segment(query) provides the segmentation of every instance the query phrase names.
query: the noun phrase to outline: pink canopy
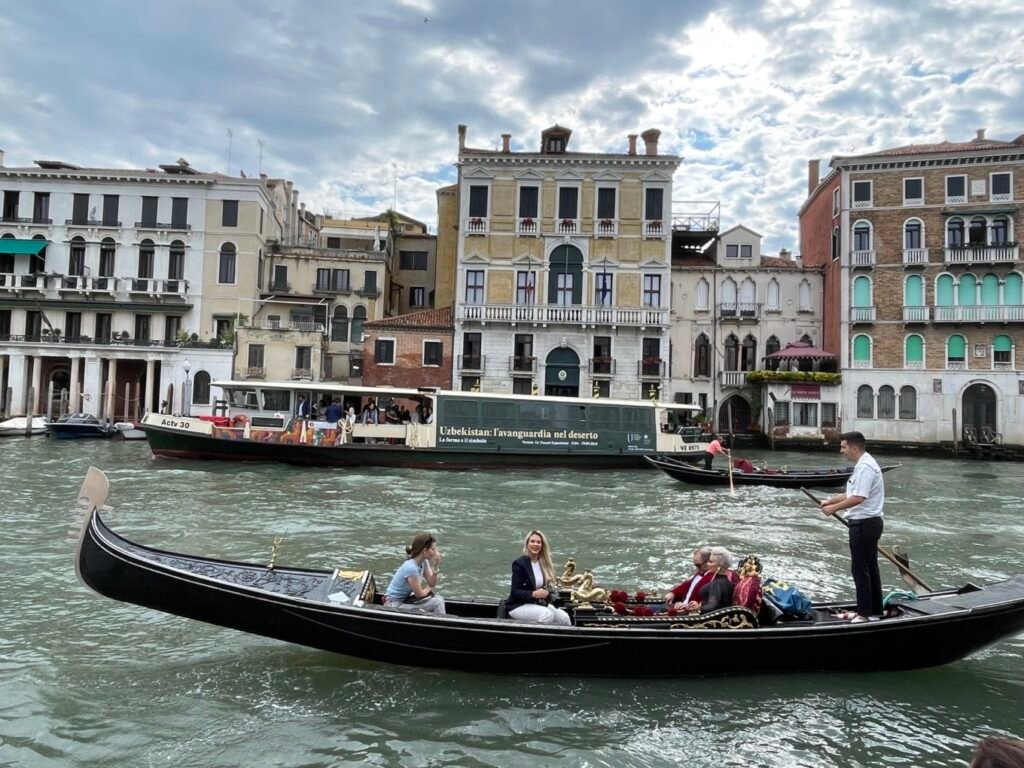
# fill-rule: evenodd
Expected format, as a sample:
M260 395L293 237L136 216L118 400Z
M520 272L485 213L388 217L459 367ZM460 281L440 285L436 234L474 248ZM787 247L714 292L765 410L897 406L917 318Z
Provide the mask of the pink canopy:
M765 360L818 360L835 359L836 355L819 349L807 342L801 341L797 341L789 344L784 348L765 356Z

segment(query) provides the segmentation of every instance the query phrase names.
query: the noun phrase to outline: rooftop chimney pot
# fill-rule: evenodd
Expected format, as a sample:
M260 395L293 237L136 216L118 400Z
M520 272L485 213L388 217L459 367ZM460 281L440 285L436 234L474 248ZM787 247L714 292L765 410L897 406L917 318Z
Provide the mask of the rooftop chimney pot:
M658 154L658 141L661 133L659 129L652 129L642 132L641 137L644 141L645 145L645 154L649 156L653 156Z
M636 146L638 135L636 134L628 134L628 155L636 155Z
M510 153L510 144L511 134L504 133L501 134L502 142L502 153Z
M976 130L976 140L985 140L986 128L981 128Z
M818 185L820 177L820 159L808 160L808 195L812 194Z
M460 151L465 149L467 126L463 124L458 124L459 149Z

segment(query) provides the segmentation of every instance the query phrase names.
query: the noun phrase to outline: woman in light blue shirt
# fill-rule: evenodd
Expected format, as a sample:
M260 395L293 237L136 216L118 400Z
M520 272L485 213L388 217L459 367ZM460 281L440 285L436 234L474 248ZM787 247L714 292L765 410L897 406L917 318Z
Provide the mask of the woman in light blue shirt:
M436 546L436 539L429 533L419 533L414 538L410 546L406 547L407 558L395 573L387 589L384 599L384 606L391 609L416 611L440 615L445 615L444 599L432 591L437 583L439 566L442 558Z

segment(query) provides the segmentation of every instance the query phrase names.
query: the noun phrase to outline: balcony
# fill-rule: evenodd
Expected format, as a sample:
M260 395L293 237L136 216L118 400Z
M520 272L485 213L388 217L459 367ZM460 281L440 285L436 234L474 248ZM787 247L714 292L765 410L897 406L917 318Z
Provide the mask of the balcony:
M456 306L456 321L494 322L515 325L519 323L548 324L560 324L580 326L640 327L666 327L670 321L668 309L642 308L620 308L586 305L572 305L568 306L524 304L461 304Z
M65 226L70 227L112 228L118 228L122 227L122 222L111 220L87 219L77 219L74 218L65 220Z
M352 294L351 286L347 283L343 285L333 287L328 284L318 283L314 283L312 287L312 293L317 294L348 295Z
M570 218L563 218L555 222L555 232L559 235L571 235L579 233L580 229L580 223L578 219Z
M934 306L934 322L1024 322L1024 305L969 305L965 306Z
M365 298L376 298L380 296L380 291L378 287L364 286L361 288L355 290L356 295Z
M304 321L288 322L283 322L270 320L265 322L261 326L263 330L295 331L299 332L316 333L325 333L325 325L321 323Z
M875 250L855 250L850 252L850 265L854 267L873 267L876 261Z
M513 372L532 373L537 371L537 361L535 356L509 356L509 371Z
M875 322L876 306L870 306L868 307L852 307L850 311L850 320L854 323L871 323Z
M27 217L9 216L5 215L0 220L0 222L6 223L21 224L49 225L52 224L52 219L43 217Z
M0 273L0 291L4 291L19 292L26 289L44 291L46 288L47 283L45 275L26 274Z
M610 376L615 374L616 370L616 363L615 359L605 356L600 356L589 359L588 370L591 375L600 376Z
M990 245L971 245L959 247L948 247L944 249L944 260L946 264L955 265L962 265L1008 263L1015 262L1018 258L1018 246L1015 242Z
M639 360L637 364L637 375L643 378L664 378L666 370L666 362L658 357L650 357Z
M485 217L469 217L464 222L464 232L468 235L485 235L489 234L489 219Z
M618 221L613 219L605 219L600 219L595 222L594 231L595 237L602 238L613 238L618 236Z
M724 388L741 388L746 386L746 381L747 371L719 371L720 385Z
M266 379L266 371L265 367L253 367L251 366L246 368L245 377L251 379Z
M291 293L292 287L288 282L276 281L270 284L268 290L273 293Z
M755 321L760 318L762 306L760 303L742 302L723 302L718 305L718 316L722 319L730 319L743 321L747 320L751 321Z
M903 321L907 323L928 322L930 315L930 308L927 306L903 306Z
M483 372L485 363L485 355L459 355L457 361L457 367L460 371L469 372Z
M293 369L291 378L294 380L312 380L313 377L311 368L303 368L297 367Z
M903 264L906 266L923 266L929 264L929 256L927 248L903 249Z
M644 239L664 239L668 229L662 220L643 220L642 231Z
M191 225L184 223L174 223L144 222L135 222L135 229L140 230L167 231L191 231Z
M532 217L521 217L517 219L516 228L516 234L520 236L526 236L535 237L540 235L540 226L536 219Z

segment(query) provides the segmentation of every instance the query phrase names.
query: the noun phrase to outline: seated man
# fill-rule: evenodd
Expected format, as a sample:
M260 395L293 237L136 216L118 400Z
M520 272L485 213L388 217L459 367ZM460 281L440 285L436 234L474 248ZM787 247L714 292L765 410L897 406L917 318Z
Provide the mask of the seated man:
M700 593L701 588L707 584L713 579L714 575L709 569L711 553L711 547L703 546L693 551L693 558L694 574L665 594L665 602L668 608L677 605L680 609L694 601Z

